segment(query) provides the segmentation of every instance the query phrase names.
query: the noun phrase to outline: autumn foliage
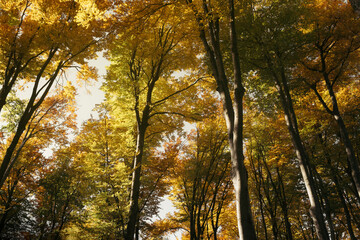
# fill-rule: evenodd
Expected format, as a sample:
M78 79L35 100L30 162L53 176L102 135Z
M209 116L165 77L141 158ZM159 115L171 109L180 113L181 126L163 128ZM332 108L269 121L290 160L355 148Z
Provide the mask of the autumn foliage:
M219 240L286 239L355 240L360 238L360 91L359 84L360 28L359 7L356 1L288 0L257 1L207 0L7 0L0 3L0 239L67 239L72 240L109 239L210 239ZM94 108L92 116L83 122L78 121L77 91L96 81L101 81L105 98ZM99 76L97 67L89 62L101 55L108 65L104 76Z

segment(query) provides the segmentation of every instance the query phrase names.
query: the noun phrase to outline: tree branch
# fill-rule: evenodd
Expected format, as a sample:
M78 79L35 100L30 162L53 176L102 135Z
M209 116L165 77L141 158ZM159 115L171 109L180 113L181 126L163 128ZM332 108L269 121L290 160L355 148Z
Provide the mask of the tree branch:
M155 107L162 104L164 102L168 99L184 91L185 91L193 86L199 81L203 79L204 79L204 77L200 77L202 78L199 78L194 82L188 86L171 94L164 98L155 102L154 104L153 102L153 107Z

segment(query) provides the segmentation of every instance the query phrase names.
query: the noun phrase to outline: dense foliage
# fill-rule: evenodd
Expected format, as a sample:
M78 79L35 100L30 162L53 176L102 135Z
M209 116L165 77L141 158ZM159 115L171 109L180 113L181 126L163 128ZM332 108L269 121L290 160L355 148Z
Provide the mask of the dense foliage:
M318 239L323 240L360 239L360 67L360 22L358 1L325 0L146 0L9 0L0 2L0 158L0 239L127 239L221 239ZM93 117L77 125L76 117L77 107L75 98L78 88L97 80L97 69L88 63L102 53L109 64L101 81L105 99L96 106ZM170 201L172 211L166 211Z

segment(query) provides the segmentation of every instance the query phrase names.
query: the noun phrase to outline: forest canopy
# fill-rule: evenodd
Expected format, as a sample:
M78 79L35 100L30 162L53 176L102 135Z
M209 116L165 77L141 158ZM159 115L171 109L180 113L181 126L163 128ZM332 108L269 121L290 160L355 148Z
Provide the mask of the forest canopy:
M78 240L99 239L115 240L162 239L219 240L318 239L323 240L360 239L360 3L356 0L145 0L1 0L0 6L0 239ZM94 115L82 122L76 119L79 108L76 99L79 88L100 81L105 97L93 110ZM106 75L100 76L91 61L102 55L107 60ZM171 211L166 209L165 201L172 204Z

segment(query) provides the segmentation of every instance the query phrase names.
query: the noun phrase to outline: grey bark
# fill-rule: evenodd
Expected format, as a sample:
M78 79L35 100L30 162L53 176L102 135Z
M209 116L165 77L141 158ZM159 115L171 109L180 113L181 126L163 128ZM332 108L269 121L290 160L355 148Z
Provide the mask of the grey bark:
M288 85L284 67L281 64L280 69L280 74L276 72L270 57L266 55L269 69L271 70L279 95L283 108L285 116L286 123L290 134L299 164L301 173L306 189L310 202L310 214L315 226L317 236L321 240L329 240L329 235L326 226L319 199L316 193L314 178L312 175L310 167L310 160L304 146L299 132L297 118L294 110L289 88Z
M351 240L355 240L357 239L355 236L352 225L352 222L348 207L347 207L345 199L343 195L343 191L341 188L338 177L338 174L336 170L332 164L332 160L329 153L326 148L326 143L325 143L321 134L318 135L321 144L323 148L324 154L327 161L327 164L330 170L333 179L337 194L338 194L340 200L343 207L346 220L347 229L349 233L350 237Z
M237 34L236 36L234 5L233 0L228 1L229 12L231 47L232 63L234 79L234 99L231 98L230 90L228 84L228 77L226 76L220 43L220 27L219 18L212 16L207 1L203 0L203 12L210 17L205 19L195 8L193 8L199 27L201 41L202 40L207 56L210 61L210 67L217 84L217 89L220 95L221 100L223 104L223 113L227 124L229 144L231 152L232 172L232 179L235 191L236 198L237 220L240 240L251 240L256 239L256 235L252 217L248 186L248 178L246 169L244 165L243 146L243 98L245 90L243 87L241 73L239 56L237 44ZM202 21L207 21L208 26L206 28ZM187 4L192 4L192 0L187 0ZM208 29L208 34L204 31Z
M311 88L314 92L321 104L323 106L327 113L331 115L336 122L339 128L341 139L345 149L349 164L350 173L356 189L356 195L359 201L360 197L360 168L358 159L356 158L354 149L348 133L347 128L345 124L341 114L339 108L336 95L333 88L340 75L340 71L333 80L331 80L328 71L327 73L326 61L325 57L326 53L322 48L322 46L317 46L320 52L321 64L321 71L323 79L326 85L326 88L331 100L331 108L325 101L318 91L316 85L316 83L312 85L309 84ZM347 58L342 61L345 62ZM306 80L304 80L307 84Z

